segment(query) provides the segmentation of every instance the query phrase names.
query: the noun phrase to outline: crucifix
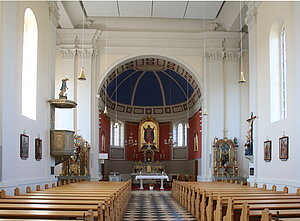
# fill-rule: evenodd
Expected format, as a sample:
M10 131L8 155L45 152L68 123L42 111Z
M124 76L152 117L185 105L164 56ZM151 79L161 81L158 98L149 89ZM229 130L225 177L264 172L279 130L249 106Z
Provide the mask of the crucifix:
M246 135L247 140L244 146L245 146L245 155L253 155L253 124L254 120L258 117L253 115L253 112L251 112L250 118L249 118L246 120L249 125L249 128Z

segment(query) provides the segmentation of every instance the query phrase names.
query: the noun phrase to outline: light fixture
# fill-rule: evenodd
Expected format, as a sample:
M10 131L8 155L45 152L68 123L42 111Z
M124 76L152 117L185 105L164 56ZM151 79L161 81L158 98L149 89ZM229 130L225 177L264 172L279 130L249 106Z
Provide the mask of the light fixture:
M84 73L84 69L82 66L81 69L79 77L76 79L81 80L83 80L81 81L86 80L86 78Z
M105 104L104 111L103 113L106 114L108 113L107 108L107 106Z
M207 111L204 107L203 111L203 115L206 116L208 115Z
M126 139L124 143L126 144L124 145L131 146L137 146L137 140L134 140L133 138L133 134L131 131L130 133L127 140Z
M77 79L81 81L85 81L86 79L84 72L83 63L83 54L84 56L83 51L84 53L83 49L84 39L84 34L85 18L85 13L83 8L82 6L82 11L83 15L82 20L83 18L82 29L82 36L81 43L82 47L81 51L82 49L81 55L82 53L81 59L81 63L82 65L80 73Z
M244 77L243 70L243 56L242 51L243 45L242 41L243 41L242 19L242 13L241 0L240 2L240 58L241 64L240 68L241 70L239 79L238 83L242 84L246 83L246 81Z
M168 139L164 139L164 144L171 146L173 146L177 143L173 141L173 137L171 132L170 131Z
M242 83L240 84L246 83L243 72L242 70L240 73L240 75L238 83ZM241 57L241 59L242 59L242 58Z

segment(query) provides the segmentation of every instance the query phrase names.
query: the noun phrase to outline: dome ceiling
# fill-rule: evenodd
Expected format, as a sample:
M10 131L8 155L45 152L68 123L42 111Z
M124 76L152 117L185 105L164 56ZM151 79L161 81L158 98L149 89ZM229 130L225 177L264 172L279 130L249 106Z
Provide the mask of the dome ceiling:
M102 88L100 94L103 101L110 108L114 110L117 102L117 110L121 112L147 114L160 114L181 112L187 110L187 100L189 109L199 100L201 95L198 86L192 76L184 69L178 65L166 60L155 58L145 58L132 61L120 66L110 74L108 76L105 83Z

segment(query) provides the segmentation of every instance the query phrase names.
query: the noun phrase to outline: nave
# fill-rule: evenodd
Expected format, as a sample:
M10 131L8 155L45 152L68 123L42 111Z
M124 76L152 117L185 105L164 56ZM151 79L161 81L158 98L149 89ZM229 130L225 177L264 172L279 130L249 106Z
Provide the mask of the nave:
M176 221L192 221L197 220L172 197L170 191L133 191L129 203L128 207L123 218L123 221L135 221L139 220L142 221L146 220L151 221L149 220Z

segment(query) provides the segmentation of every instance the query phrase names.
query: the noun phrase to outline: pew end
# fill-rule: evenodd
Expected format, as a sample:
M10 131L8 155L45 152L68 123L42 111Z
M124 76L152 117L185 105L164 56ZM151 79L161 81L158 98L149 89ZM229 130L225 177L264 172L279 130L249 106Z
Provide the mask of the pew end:
M17 186L14 190L14 195L16 196L20 195L20 191L18 187Z
M262 212L261 221L271 221L272 220L272 216L268 209L264 209Z
M6 196L6 191L2 189L0 193L0 198L5 198Z
M31 188L32 187L28 186L26 188L26 193L31 193Z

